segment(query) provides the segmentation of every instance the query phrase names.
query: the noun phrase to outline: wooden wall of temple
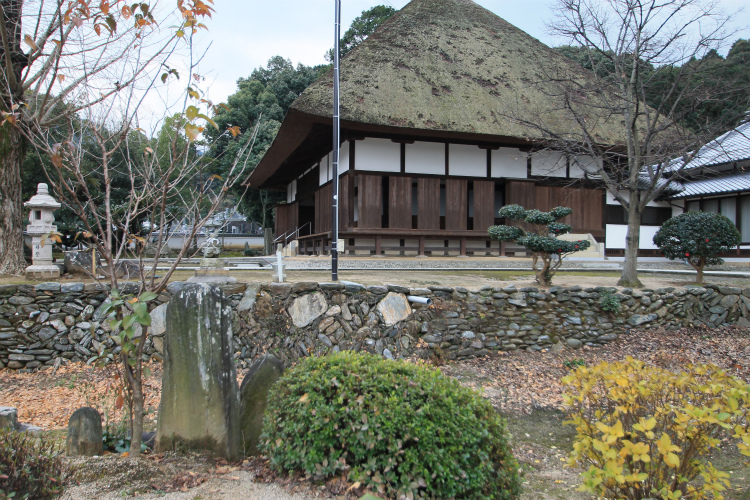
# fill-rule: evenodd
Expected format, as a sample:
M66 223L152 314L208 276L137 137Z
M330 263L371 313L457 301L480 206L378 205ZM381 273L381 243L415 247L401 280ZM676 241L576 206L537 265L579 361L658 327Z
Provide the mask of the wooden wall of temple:
M484 181L475 180L473 183L473 229L485 229L494 225L495 213L495 181L490 180Z
M460 179L450 178L445 181L446 189L445 220L445 228L447 231L458 230L467 230L468 209L467 202L468 191L467 193L468 181L465 179Z
M604 237L603 209L604 199L601 189L593 189L538 185L532 180L507 180L498 182L494 180L408 176L403 174L386 175L348 171L339 178L339 228L343 231L349 230L385 229L427 231L468 231L486 232L488 227L496 223L496 207L500 204L515 204L546 211L560 205L573 208L573 214L562 221L573 225L573 232L591 233L598 238ZM332 185L329 181L314 192L314 226L311 232L317 234L330 232L332 224ZM276 212L276 236L294 229L299 225L299 203L278 205Z
M440 230L440 178L432 178L420 177L418 180L418 209L417 228L421 230Z
M573 213L561 221L573 226L573 232L584 233L590 233L598 238L604 237L603 211L605 202L602 190L581 188L546 186L538 186L532 181L508 181L506 185L506 204L517 204L527 208L534 208L544 211L548 211L558 206L565 206L573 209Z
M333 192L332 183L327 183L315 192L315 214L313 234L331 231L332 225L332 215L333 211L332 202L332 198Z
M412 229L412 177L389 176L388 217L388 228Z
M281 204L276 207L275 224L275 234L277 237L282 235L288 231L296 229L298 225L298 202L287 204Z
M382 175L357 174L358 186L358 228L382 228L382 223L383 198L382 187Z

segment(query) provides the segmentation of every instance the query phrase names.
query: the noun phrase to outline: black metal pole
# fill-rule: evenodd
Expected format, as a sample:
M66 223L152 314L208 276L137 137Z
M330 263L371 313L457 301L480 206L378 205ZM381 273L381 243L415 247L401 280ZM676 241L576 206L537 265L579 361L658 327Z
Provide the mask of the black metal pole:
M333 138L332 161L332 189L333 193L332 206L332 240L331 244L332 266L332 281L338 281L338 241L339 227L338 206L339 184L338 173L339 159L340 137L339 86L339 68L340 58L339 54L340 22L341 0L335 0L335 31L334 54L334 72L333 119Z

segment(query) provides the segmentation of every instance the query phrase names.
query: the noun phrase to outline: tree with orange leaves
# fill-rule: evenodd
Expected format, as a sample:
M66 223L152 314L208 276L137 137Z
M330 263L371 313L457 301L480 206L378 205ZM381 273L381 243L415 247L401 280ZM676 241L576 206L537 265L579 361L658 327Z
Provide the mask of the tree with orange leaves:
M123 0L0 0L0 186L0 270L0 274L20 274L26 266L23 255L21 179L21 168L33 135L62 123L84 110L96 106L112 106L124 90L133 88L141 80L149 77L149 70L161 64L173 49L177 40L185 35L187 31L206 27L200 23L201 18L210 17L212 0L178 0L177 11L181 18L177 29L161 29L148 2L128 4Z

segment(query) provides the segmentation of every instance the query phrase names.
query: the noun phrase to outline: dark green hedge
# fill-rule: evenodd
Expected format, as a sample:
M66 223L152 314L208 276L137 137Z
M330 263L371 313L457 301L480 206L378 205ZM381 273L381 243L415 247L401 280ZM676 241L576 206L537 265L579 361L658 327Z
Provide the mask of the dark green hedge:
M385 495L418 498L515 499L519 494L518 464L511 454L504 423L489 403L474 392L436 370L398 361L388 361L375 356L346 352L324 357L308 358L285 373L284 377L272 388L262 436L262 445L274 468L292 471L302 471L325 478L343 474Z

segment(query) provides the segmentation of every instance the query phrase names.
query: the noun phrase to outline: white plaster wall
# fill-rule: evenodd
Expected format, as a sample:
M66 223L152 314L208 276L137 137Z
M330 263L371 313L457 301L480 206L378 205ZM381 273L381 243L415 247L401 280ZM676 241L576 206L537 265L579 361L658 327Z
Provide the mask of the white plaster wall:
M624 249L626 240L627 230L627 225L606 224L606 248L611 249ZM653 242L653 237L660 228L660 226L641 226L640 232L639 245L639 249L659 249Z
M597 170L601 168L603 161L601 158L596 158L589 155L578 155L572 158L570 169L570 178L583 178L585 173L592 175L596 174Z
M527 160L528 154L516 148L498 148L500 149L491 151L491 176L494 178L527 178Z
M566 162L566 158L562 153L551 151L538 151L532 153L531 170L532 175L551 177L566 177L567 173Z
M653 200L649 202L648 201L647 206L652 207L669 207L673 206L668 202L664 201L653 201ZM606 194L606 205L618 205L620 204L614 197L611 192L607 191ZM625 192L621 193L625 199L629 201L629 194ZM673 216L682 212L681 210L675 211L674 206L672 210Z
M445 145L442 143L416 142L414 144L405 144L405 169L407 173L445 175Z
M400 172L401 168L400 151L400 144L387 139L368 138L361 141L357 141L355 145L355 170L366 171L391 172Z
M486 150L473 145L449 144L449 172L451 176L487 177L487 161Z
M339 160L338 171L339 175L344 172L349 170L349 161L350 151L349 142L347 141L341 145L339 155ZM354 169L358 168L356 165Z
M331 174L332 167L331 162L331 153L322 158L319 165L319 185L322 185L331 180L332 177Z
M670 204L671 204L672 208L672 217L674 217L683 213L684 213L685 205L685 201L684 199L681 199L677 200L672 200Z
M287 190L287 203L291 203L295 201L297 192L297 181L295 180L288 185Z

